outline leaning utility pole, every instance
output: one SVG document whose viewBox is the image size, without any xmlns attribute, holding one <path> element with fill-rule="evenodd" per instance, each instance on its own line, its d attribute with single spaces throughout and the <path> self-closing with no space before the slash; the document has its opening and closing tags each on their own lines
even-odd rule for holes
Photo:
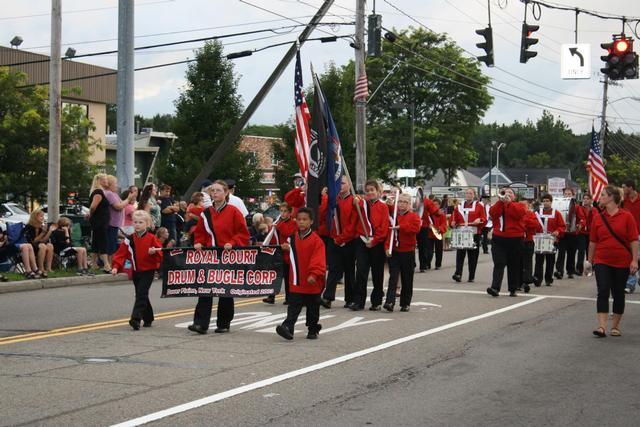
<svg viewBox="0 0 640 427">
<path fill-rule="evenodd" d="M 603 85 L 604 83 L 603 94 L 603 99 L 601 121 L 601 125 L 599 139 L 601 147 L 601 156 L 604 160 L 605 152 L 605 148 L 606 126 L 607 126 L 606 121 L 606 110 L 608 101 L 607 96 L 608 89 L 609 79 L 608 75 L 605 75 Z"/>
<path fill-rule="evenodd" d="M 48 222 L 57 222 L 59 216 L 60 194 L 60 171 L 61 149 L 61 35 L 61 0 L 52 0 L 51 5 L 51 44 L 49 74 L 49 140 L 48 163 L 47 203 L 48 207 Z"/>
<path fill-rule="evenodd" d="M 358 98 L 355 102 L 355 119 L 356 123 L 355 134 L 356 162 L 356 189 L 364 192 L 364 186 L 367 176 L 367 172 L 366 167 L 367 163 L 366 156 L 366 98 Z M 366 51 L 364 39 L 365 15 L 365 0 L 356 0 L 356 10 L 355 43 L 355 77 L 356 85 L 361 75 L 366 74 L 365 67 L 365 63 Z"/>
<path fill-rule="evenodd" d="M 290 48 L 238 120 L 229 131 L 222 142 L 208 160 L 201 171 L 193 181 L 183 196 L 184 199 L 188 199 L 193 192 L 200 190 L 200 183 L 210 175 L 216 163 L 220 161 L 238 139 L 239 135 L 242 130 L 288 65 L 295 56 L 300 46 L 301 47 L 332 5 L 335 0 L 325 0 L 323 4 L 302 32 L 298 38 L 297 43 L 293 43 Z"/>
<path fill-rule="evenodd" d="M 118 61 L 117 84 L 117 141 L 116 164 L 116 174 L 120 188 L 125 188 L 134 184 L 134 51 L 134 0 L 119 0 L 118 9 Z"/>
</svg>

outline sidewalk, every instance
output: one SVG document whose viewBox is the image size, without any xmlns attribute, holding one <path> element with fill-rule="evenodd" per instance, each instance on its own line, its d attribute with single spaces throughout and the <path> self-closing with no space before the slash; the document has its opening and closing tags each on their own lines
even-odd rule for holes
<svg viewBox="0 0 640 427">
<path fill-rule="evenodd" d="M 0 294 L 6 293 L 26 291 L 73 286 L 104 284 L 123 284 L 129 281 L 126 274 L 119 274 L 115 276 L 104 274 L 93 276 L 83 276 L 25 280 L 14 282 L 10 282 L 0 283 Z"/>
</svg>

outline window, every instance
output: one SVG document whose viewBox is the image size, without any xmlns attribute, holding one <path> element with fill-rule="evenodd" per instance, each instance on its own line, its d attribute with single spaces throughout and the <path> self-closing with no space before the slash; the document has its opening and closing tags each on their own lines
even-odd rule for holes
<svg viewBox="0 0 640 427">
<path fill-rule="evenodd" d="M 277 158 L 276 157 L 275 153 L 271 153 L 271 166 L 278 166 L 279 162 Z"/>
</svg>

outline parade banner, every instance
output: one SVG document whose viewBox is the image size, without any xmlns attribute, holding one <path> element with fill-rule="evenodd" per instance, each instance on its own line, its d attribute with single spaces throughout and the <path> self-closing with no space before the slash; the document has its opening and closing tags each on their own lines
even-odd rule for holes
<svg viewBox="0 0 640 427">
<path fill-rule="evenodd" d="M 279 293 L 283 278 L 283 256 L 281 247 L 246 247 L 227 250 L 220 248 L 206 248 L 199 251 L 191 248 L 180 248 L 164 251 L 163 264 L 163 280 L 162 297 L 188 297 L 211 296 L 234 297 L 256 297 Z"/>
</svg>

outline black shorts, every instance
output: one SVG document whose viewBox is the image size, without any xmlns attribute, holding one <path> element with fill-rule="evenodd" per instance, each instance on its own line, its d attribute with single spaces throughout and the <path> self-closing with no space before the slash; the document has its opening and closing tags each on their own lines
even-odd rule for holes
<svg viewBox="0 0 640 427">
<path fill-rule="evenodd" d="M 92 227 L 92 252 L 99 254 L 107 254 L 107 237 L 108 229 L 106 225 L 103 227 Z"/>
</svg>

